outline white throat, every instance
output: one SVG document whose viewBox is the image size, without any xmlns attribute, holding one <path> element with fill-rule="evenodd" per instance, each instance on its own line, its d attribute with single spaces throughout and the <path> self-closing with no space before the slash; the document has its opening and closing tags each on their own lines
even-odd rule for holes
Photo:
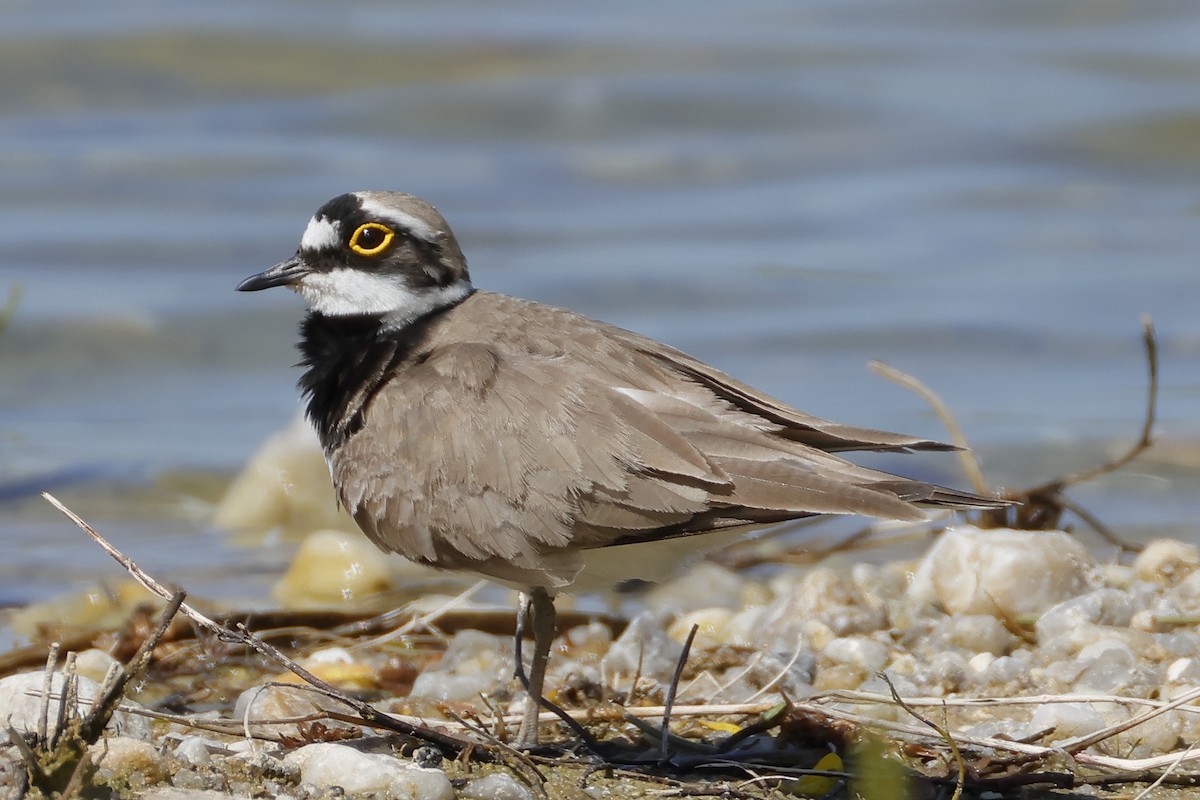
<svg viewBox="0 0 1200 800">
<path fill-rule="evenodd" d="M 453 304 L 469 295 L 474 288 L 466 278 L 444 287 L 409 287 L 397 275 L 385 276 L 347 268 L 341 268 L 323 272 L 312 272 L 293 285 L 313 311 L 326 316 L 381 315 L 385 329 L 397 330 L 407 326 L 424 315 Z"/>
</svg>

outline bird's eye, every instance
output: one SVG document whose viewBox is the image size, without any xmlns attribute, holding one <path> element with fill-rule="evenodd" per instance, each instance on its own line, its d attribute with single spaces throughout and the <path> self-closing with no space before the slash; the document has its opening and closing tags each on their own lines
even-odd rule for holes
<svg viewBox="0 0 1200 800">
<path fill-rule="evenodd" d="M 359 226 L 350 238 L 348 245 L 351 250 L 363 256 L 376 256 L 385 251 L 392 243 L 395 237 L 394 231 L 385 225 L 373 222 L 369 222 Z"/>
</svg>

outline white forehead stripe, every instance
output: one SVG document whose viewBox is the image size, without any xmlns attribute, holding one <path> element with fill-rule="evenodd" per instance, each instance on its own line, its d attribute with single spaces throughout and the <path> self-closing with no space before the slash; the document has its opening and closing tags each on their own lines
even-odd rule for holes
<svg viewBox="0 0 1200 800">
<path fill-rule="evenodd" d="M 323 217 L 314 216 L 309 222 L 305 230 L 300 243 L 301 249 L 315 251 L 340 247 L 341 243 L 340 223 Z"/>
<path fill-rule="evenodd" d="M 356 195 L 359 199 L 361 208 L 370 218 L 384 222 L 394 222 L 395 226 L 409 231 L 414 237 L 433 244 L 438 243 L 438 232 L 425 221 L 415 216 L 399 210 L 385 204 L 377 203 L 369 197 L 361 195 Z"/>
</svg>

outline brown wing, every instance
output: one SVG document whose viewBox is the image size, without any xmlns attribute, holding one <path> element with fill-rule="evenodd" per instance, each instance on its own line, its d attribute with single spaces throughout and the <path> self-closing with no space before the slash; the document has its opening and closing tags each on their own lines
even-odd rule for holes
<svg viewBox="0 0 1200 800">
<path fill-rule="evenodd" d="M 829 452 L 862 451 L 958 450 L 954 445 L 908 435 L 836 423 L 800 411 L 678 350 L 661 345 L 638 334 L 621 330 L 623 337 L 629 346 L 661 363 L 664 367 L 696 382 L 734 407 L 780 426 L 777 435 Z"/>
<path fill-rule="evenodd" d="M 414 560 L 450 568 L 469 568 L 515 584 L 556 586 L 569 584 L 582 563 L 578 549 L 790 519 L 817 513 L 854 513 L 903 519 L 922 516 L 910 502 L 932 497 L 934 487 L 861 468 L 776 431 L 790 428 L 751 413 L 702 383 L 605 357 L 602 348 L 590 362 L 568 355 L 502 352 L 489 344 L 468 343 L 439 346 L 387 384 L 368 406 L 364 427 L 333 455 L 330 467 L 342 501 L 373 540 Z"/>
</svg>

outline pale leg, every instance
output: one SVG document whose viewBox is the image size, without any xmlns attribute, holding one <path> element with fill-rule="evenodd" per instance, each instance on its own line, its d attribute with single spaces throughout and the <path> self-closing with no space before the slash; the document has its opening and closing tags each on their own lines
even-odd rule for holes
<svg viewBox="0 0 1200 800">
<path fill-rule="evenodd" d="M 538 743 L 538 719 L 541 709 L 545 671 L 556 628 L 555 621 L 556 613 L 553 599 L 542 587 L 535 587 L 527 594 L 523 594 L 519 609 L 516 650 L 518 678 L 522 677 L 523 669 L 521 662 L 521 642 L 520 637 L 524 627 L 524 611 L 527 607 L 531 611 L 534 642 L 534 651 L 528 681 L 525 686 L 529 695 L 522 722 L 518 732 L 517 745 L 524 748 L 535 747 Z"/>
</svg>

